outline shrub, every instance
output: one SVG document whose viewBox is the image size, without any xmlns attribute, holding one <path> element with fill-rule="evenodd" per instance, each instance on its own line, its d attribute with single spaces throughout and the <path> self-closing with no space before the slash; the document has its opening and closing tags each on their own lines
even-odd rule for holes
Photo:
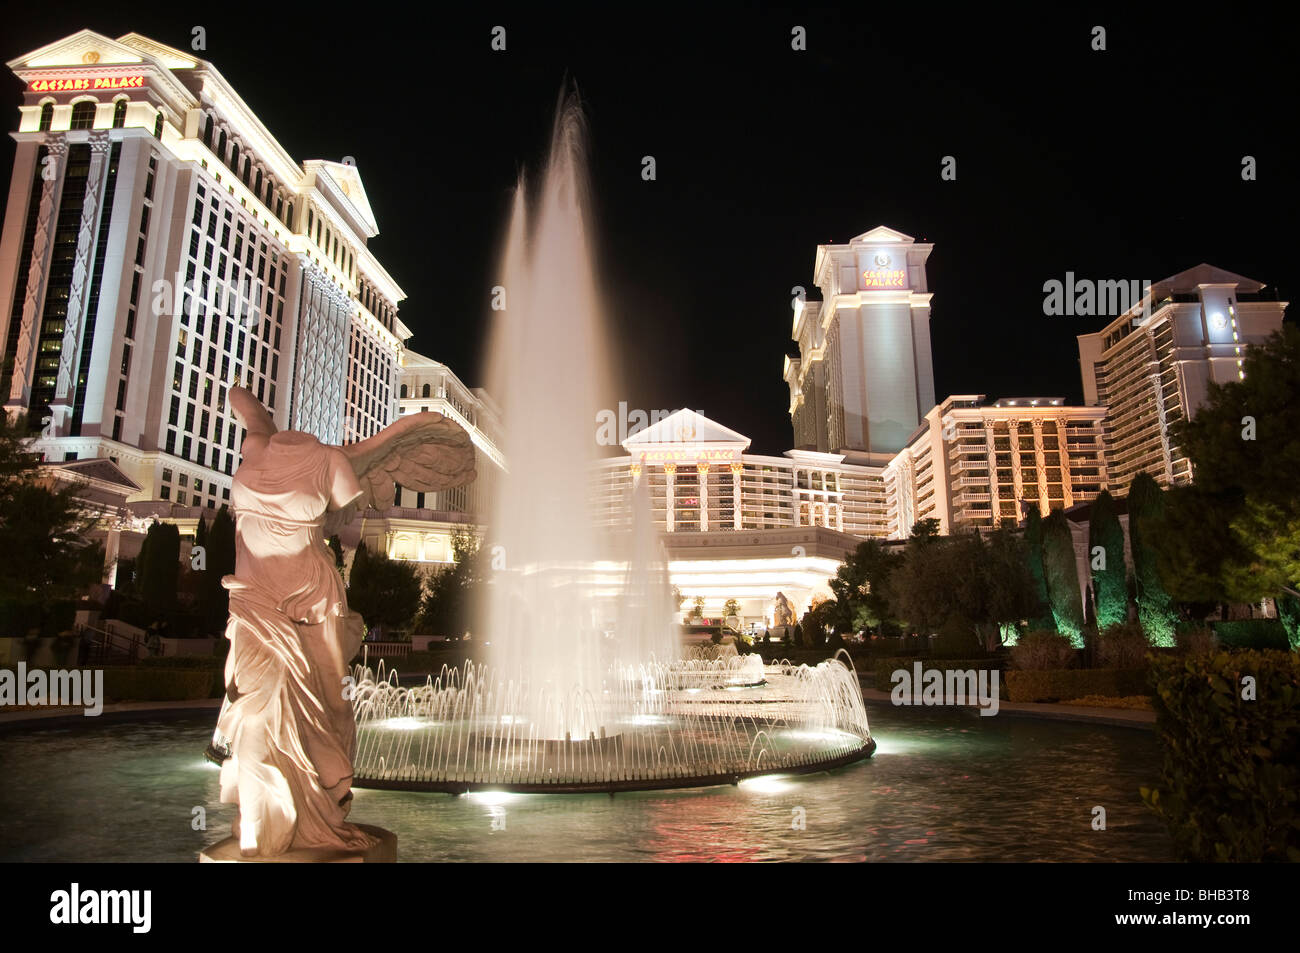
<svg viewBox="0 0 1300 953">
<path fill-rule="evenodd" d="M 150 668 L 137 666 L 126 668 L 104 668 L 104 694 L 111 701 L 155 701 L 192 700 L 219 697 L 223 691 L 220 672 L 174 668 Z"/>
<path fill-rule="evenodd" d="M 1213 624 L 1213 629 L 1220 645 L 1224 647 L 1252 649 L 1275 649 L 1284 650 L 1290 648 L 1285 628 L 1280 619 L 1248 619 L 1244 620 L 1221 621 Z"/>
<path fill-rule="evenodd" d="M 962 670 L 966 669 L 1000 671 L 1003 667 L 1002 660 L 996 657 L 957 659 L 906 658 L 905 657 L 878 659 L 874 666 L 874 685 L 878 690 L 889 691 L 892 686 L 892 674 L 901 668 L 912 674 L 914 663 L 919 661 L 922 665 L 922 669 L 936 668 Z"/>
<path fill-rule="evenodd" d="M 1196 625 L 1180 625 L 1177 629 L 1175 635 L 1175 643 L 1179 652 L 1183 653 L 1202 654 L 1214 651 L 1216 647 L 1216 639 L 1214 631 L 1208 627 Z"/>
<path fill-rule="evenodd" d="M 1180 852 L 1189 861 L 1251 862 L 1287 860 L 1300 863 L 1300 674 L 1300 658 L 1287 651 L 1220 652 L 1157 659 L 1153 662 L 1158 737 L 1163 757 L 1160 787 L 1141 790 L 1144 801 L 1165 821 Z M 1255 697 L 1244 700 L 1242 678 L 1248 675 L 1255 679 Z"/>
<path fill-rule="evenodd" d="M 1137 624 L 1122 624 L 1109 627 L 1099 634 L 1097 645 L 1097 661 L 1102 668 L 1129 669 L 1145 667 L 1145 660 L 1151 645 L 1141 626 Z"/>
<path fill-rule="evenodd" d="M 1069 637 L 1045 630 L 1036 630 L 1025 635 L 1011 651 L 1012 667 L 1019 670 L 1051 670 L 1064 669 L 1076 660 L 1076 648 Z"/>
<path fill-rule="evenodd" d="M 1006 693 L 1011 702 L 1054 702 L 1094 695 L 1110 697 L 1123 697 L 1149 693 L 1148 671 L 1141 669 L 1065 669 L 1051 670 L 1035 669 L 1009 671 L 1005 673 Z"/>
<path fill-rule="evenodd" d="M 933 644 L 932 655 L 936 658 L 957 658 L 968 657 L 982 649 L 983 645 L 978 639 L 973 625 L 959 616 L 954 615 L 949 617 L 940 628 Z"/>
</svg>

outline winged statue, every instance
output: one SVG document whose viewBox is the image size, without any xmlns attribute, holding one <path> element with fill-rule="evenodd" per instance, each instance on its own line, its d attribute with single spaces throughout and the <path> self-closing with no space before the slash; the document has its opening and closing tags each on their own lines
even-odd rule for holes
<svg viewBox="0 0 1300 953">
<path fill-rule="evenodd" d="M 244 857 L 267 857 L 306 847 L 363 853 L 375 842 L 363 829 L 347 822 L 356 738 L 348 668 L 365 632 L 361 617 L 348 609 L 345 589 L 326 540 L 366 505 L 381 510 L 393 506 L 396 484 L 426 493 L 460 486 L 475 479 L 474 451 L 467 431 L 439 413 L 409 414 L 370 438 L 343 446 L 327 445 L 303 431 L 279 431 L 267 409 L 244 387 L 229 390 L 230 407 L 246 431 L 230 494 L 236 522 L 236 571 L 222 580 L 231 597 L 226 636 L 231 644 L 225 670 L 226 696 L 213 744 L 221 750 L 221 801 L 239 805 L 232 832 Z"/>
</svg>

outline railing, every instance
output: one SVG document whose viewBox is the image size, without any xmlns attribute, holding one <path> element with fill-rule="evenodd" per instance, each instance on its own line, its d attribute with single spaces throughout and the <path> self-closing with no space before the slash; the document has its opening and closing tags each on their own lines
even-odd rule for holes
<svg viewBox="0 0 1300 953">
<path fill-rule="evenodd" d="M 94 665 L 115 662 L 133 665 L 139 660 L 144 643 L 139 636 L 122 634 L 83 624 L 77 627 L 78 634 L 84 638 L 90 633 L 90 641 L 85 664 Z"/>
<path fill-rule="evenodd" d="M 364 641 L 362 645 L 362 657 L 383 658 L 400 658 L 408 656 L 412 650 L 412 642 L 394 642 Z"/>
</svg>

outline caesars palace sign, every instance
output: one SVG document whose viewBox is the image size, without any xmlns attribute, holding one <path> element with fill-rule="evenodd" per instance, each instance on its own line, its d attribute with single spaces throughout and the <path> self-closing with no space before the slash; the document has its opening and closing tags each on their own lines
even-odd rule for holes
<svg viewBox="0 0 1300 953">
<path fill-rule="evenodd" d="M 29 92 L 57 92 L 103 90 L 132 89 L 144 88 L 146 78 L 142 75 L 128 76 L 79 77 L 73 78 L 43 79 L 32 80 L 29 84 Z"/>
<path fill-rule="evenodd" d="M 640 454 L 641 463 L 660 463 L 669 462 L 690 464 L 695 463 L 722 463 L 739 461 L 740 455 L 736 450 L 710 449 L 695 450 L 691 448 L 681 450 L 669 450 L 647 451 Z"/>
<path fill-rule="evenodd" d="M 887 253 L 882 252 L 876 254 L 871 263 L 873 267 L 867 269 L 862 272 L 862 289 L 882 289 L 903 288 L 907 287 L 905 269 L 893 267 L 892 257 Z"/>
</svg>

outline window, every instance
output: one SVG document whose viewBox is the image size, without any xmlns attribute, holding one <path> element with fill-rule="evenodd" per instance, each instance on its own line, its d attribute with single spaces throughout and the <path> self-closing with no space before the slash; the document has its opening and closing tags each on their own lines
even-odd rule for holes
<svg viewBox="0 0 1300 953">
<path fill-rule="evenodd" d="M 407 385 L 403 384 L 400 387 L 400 399 L 407 399 Z"/>
<path fill-rule="evenodd" d="M 124 127 L 127 108 L 127 100 L 123 99 L 119 99 L 115 104 L 112 124 L 113 128 L 120 128 Z"/>
<path fill-rule="evenodd" d="M 70 129 L 74 130 L 89 129 L 93 128 L 97 103 L 91 101 L 77 102 L 73 107 Z"/>
<path fill-rule="evenodd" d="M 223 162 L 225 161 L 225 156 L 227 144 L 227 132 L 223 129 L 220 135 L 218 144 L 217 153 Z"/>
<path fill-rule="evenodd" d="M 164 120 L 161 112 L 159 112 L 156 117 L 153 133 L 155 138 L 161 138 L 161 132 L 162 134 Z"/>
<path fill-rule="evenodd" d="M 205 115 L 202 134 L 202 143 L 210 150 L 213 145 L 213 121 L 211 115 Z"/>
<path fill-rule="evenodd" d="M 430 384 L 425 383 L 422 388 L 422 392 L 421 396 L 424 398 L 430 398 Z"/>
<path fill-rule="evenodd" d="M 42 107 L 40 118 L 39 127 L 39 131 L 46 131 L 50 130 L 52 123 L 54 104 L 46 102 Z"/>
</svg>

